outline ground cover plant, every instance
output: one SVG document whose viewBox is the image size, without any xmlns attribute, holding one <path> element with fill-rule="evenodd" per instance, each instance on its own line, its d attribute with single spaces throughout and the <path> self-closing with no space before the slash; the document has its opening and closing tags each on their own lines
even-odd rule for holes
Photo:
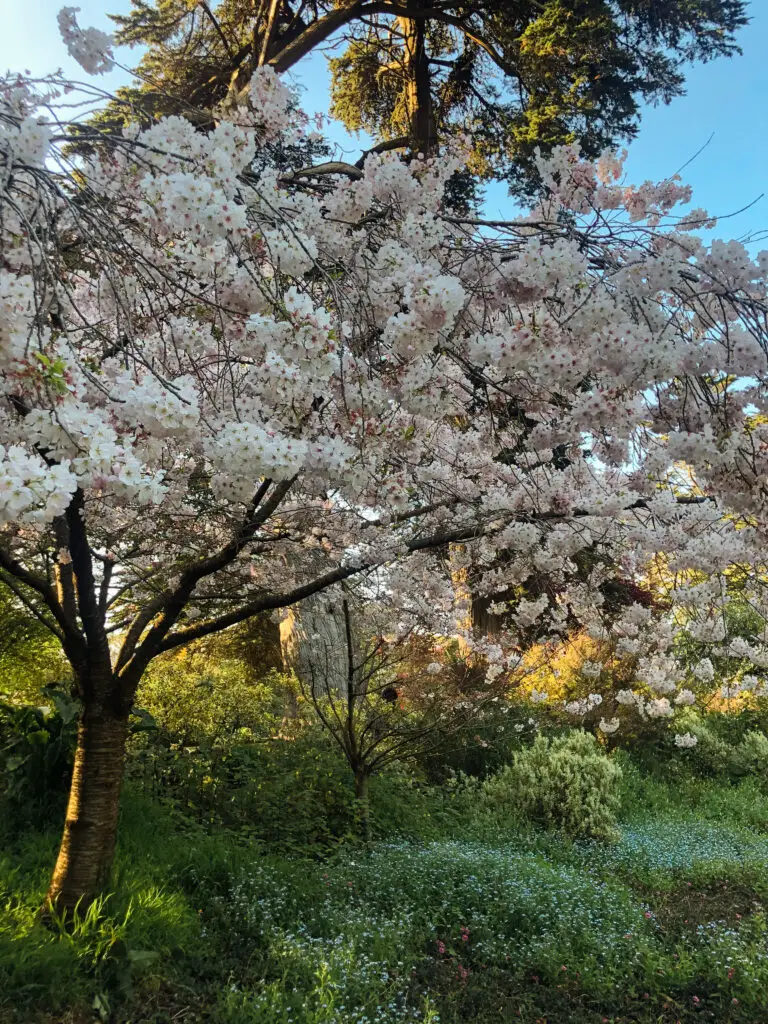
<svg viewBox="0 0 768 1024">
<path fill-rule="evenodd" d="M 464 809 L 445 822 L 444 836 L 342 844 L 329 855 L 269 853 L 179 817 L 174 820 L 147 794 L 131 786 L 123 815 L 113 895 L 88 908 L 72 929 L 47 926 L 37 917 L 47 866 L 56 844 L 55 828 L 4 830 L 0 864 L 3 912 L 0 928 L 0 1013 L 8 1021 L 72 1020 L 270 1022 L 309 1024 L 520 1019 L 524 1021 L 759 1021 L 764 1018 L 768 955 L 764 901 L 768 895 L 768 833 L 738 824 L 738 817 L 666 816 L 626 808 L 617 843 L 576 840 L 534 828 L 523 819 L 492 824 Z M 715 807 L 725 791 L 710 788 Z"/>
</svg>

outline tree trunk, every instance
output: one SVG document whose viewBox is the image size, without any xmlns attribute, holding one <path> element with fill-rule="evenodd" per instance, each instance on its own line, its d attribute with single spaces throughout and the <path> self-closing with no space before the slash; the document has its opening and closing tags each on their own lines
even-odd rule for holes
<svg viewBox="0 0 768 1024">
<path fill-rule="evenodd" d="M 414 19 L 403 17 L 398 19 L 400 29 L 404 37 L 406 88 L 406 101 L 412 149 L 414 153 L 421 153 L 426 157 L 433 155 L 437 144 L 432 105 L 430 68 L 426 46 L 426 23 L 424 18 Z"/>
<path fill-rule="evenodd" d="M 369 772 L 364 769 L 358 769 L 355 773 L 355 791 L 356 815 L 361 837 L 367 844 L 370 840 L 370 831 Z"/>
<path fill-rule="evenodd" d="M 279 11 L 281 0 L 270 0 L 266 17 L 266 24 L 263 31 L 260 52 L 257 56 L 257 66 L 261 67 L 267 64 L 271 48 Z"/>
<path fill-rule="evenodd" d="M 339 602 L 321 594 L 309 598 L 290 608 L 280 625 L 280 642 L 285 671 L 294 671 L 305 692 L 316 698 L 328 697 L 345 700 L 348 694 L 348 655 L 342 610 Z"/>
<path fill-rule="evenodd" d="M 495 614 L 490 611 L 490 605 L 497 601 L 502 601 L 513 595 L 504 592 L 496 595 L 483 596 L 473 593 L 463 556 L 465 545 L 455 544 L 450 547 L 451 567 L 451 577 L 454 590 L 457 614 L 457 624 L 461 630 L 485 639 L 496 637 L 503 631 L 505 624 L 504 616 Z M 459 637 L 459 651 L 468 665 L 478 664 L 476 657 L 463 637 Z"/>
<path fill-rule="evenodd" d="M 62 842 L 47 897 L 47 904 L 60 912 L 70 913 L 77 907 L 84 909 L 107 883 L 112 864 L 116 841 L 120 794 L 122 786 L 129 715 L 119 716 L 104 709 L 85 707 L 79 723 L 73 775 Z"/>
</svg>

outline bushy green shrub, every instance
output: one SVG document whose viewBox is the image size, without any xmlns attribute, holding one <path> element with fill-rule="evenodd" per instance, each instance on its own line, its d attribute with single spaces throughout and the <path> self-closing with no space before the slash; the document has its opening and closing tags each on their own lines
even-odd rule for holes
<svg viewBox="0 0 768 1024">
<path fill-rule="evenodd" d="M 0 699 L 0 796 L 10 802 L 16 809 L 23 808 L 26 813 L 34 813 L 51 800 L 61 796 L 68 790 L 74 753 L 79 704 L 59 689 L 51 687 L 46 692 L 47 704 L 31 705 Z"/>
<path fill-rule="evenodd" d="M 544 705 L 533 706 L 527 696 L 512 696 L 502 702 L 488 704 L 477 718 L 472 717 L 465 725 L 455 731 L 451 730 L 426 754 L 419 757 L 416 763 L 427 780 L 434 785 L 443 785 L 456 776 L 466 776 L 481 779 L 491 776 L 513 762 L 515 753 L 525 746 L 538 728 L 555 729 L 559 724 L 557 713 Z"/>
<path fill-rule="evenodd" d="M 704 714 L 692 708 L 681 712 L 675 722 L 674 732 L 689 732 L 697 738 L 695 747 L 679 749 L 673 744 L 671 732 L 657 749 L 654 769 L 666 778 L 673 776 L 682 779 L 687 776 L 727 780 L 734 783 L 748 777 L 753 778 L 761 786 L 768 787 L 768 739 L 758 717 L 749 712 Z"/>
<path fill-rule="evenodd" d="M 0 581 L 0 682 L 4 699 L 25 704 L 47 703 L 46 690 L 60 681 L 70 679 L 71 671 L 58 641 L 44 624 L 27 611 L 16 596 Z"/>
<path fill-rule="evenodd" d="M 514 763 L 486 781 L 481 791 L 482 804 L 498 813 L 521 814 L 548 827 L 561 829 L 570 836 L 611 840 L 616 838 L 616 812 L 618 808 L 621 768 L 601 750 L 592 734 L 579 730 L 551 738 L 537 736 L 533 744 L 515 755 Z"/>
<path fill-rule="evenodd" d="M 413 772 L 411 766 L 395 763 L 370 779 L 370 822 L 372 838 L 380 839 L 433 840 L 456 834 L 468 816 L 466 806 L 457 796 L 456 787 L 451 785 L 435 786 L 428 784 L 423 775 Z"/>
<path fill-rule="evenodd" d="M 733 773 L 745 776 L 753 776 L 763 784 L 768 783 L 768 738 L 761 730 L 749 730 L 743 740 L 735 749 L 733 757 Z"/>
<path fill-rule="evenodd" d="M 734 745 L 717 729 L 710 716 L 703 720 L 699 717 L 693 718 L 690 725 L 681 717 L 681 724 L 675 727 L 681 732 L 689 732 L 696 737 L 697 742 L 695 747 L 688 749 L 674 749 L 668 744 L 669 753 L 682 766 L 695 774 L 707 777 L 725 777 L 729 776 L 733 761 Z"/>
<path fill-rule="evenodd" d="M 232 659 L 215 659 L 199 656 L 161 659 L 142 683 L 137 699 L 156 727 L 132 739 L 128 771 L 132 779 L 184 816 L 212 831 L 223 828 L 274 852 L 324 852 L 355 833 L 357 824 L 353 776 L 336 743 L 312 716 L 305 702 L 291 693 L 292 678 L 272 671 L 255 680 L 249 666 Z M 451 830 L 453 820 L 451 795 L 429 785 L 422 767 L 393 764 L 370 779 L 370 823 L 373 836 L 433 838 Z"/>
<path fill-rule="evenodd" d="M 137 704 L 151 714 L 158 726 L 174 736 L 183 745 L 220 742 L 229 743 L 237 739 L 271 735 L 278 731 L 281 720 L 285 713 L 286 696 L 290 683 L 289 678 L 272 671 L 262 679 L 254 679 L 252 672 L 245 663 L 234 660 L 179 656 L 175 658 L 160 659 L 152 666 L 143 679 L 137 695 Z"/>
<path fill-rule="evenodd" d="M 129 774 L 145 789 L 210 831 L 225 828 L 248 840 L 282 852 L 317 851 L 331 846 L 354 831 L 354 793 L 352 776 L 338 751 L 319 729 L 306 727 L 291 738 L 269 738 L 188 745 L 179 743 L 174 735 L 162 729 L 148 735 L 146 743 L 129 762 Z"/>
</svg>

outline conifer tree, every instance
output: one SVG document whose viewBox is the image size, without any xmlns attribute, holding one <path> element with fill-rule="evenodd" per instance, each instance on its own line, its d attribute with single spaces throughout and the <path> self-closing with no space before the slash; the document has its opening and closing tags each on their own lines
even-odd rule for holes
<svg viewBox="0 0 768 1024">
<path fill-rule="evenodd" d="M 383 148 L 405 148 L 428 153 L 450 134 L 471 130 L 474 173 L 508 179 L 514 191 L 527 192 L 536 179 L 533 150 L 576 141 L 587 156 L 636 134 L 641 103 L 668 102 L 685 92 L 684 66 L 740 52 L 734 36 L 747 22 L 745 0 L 497 0 L 482 4 L 458 4 L 445 0 L 225 0 L 214 6 L 203 0 L 134 0 L 130 14 L 116 17 L 119 41 L 148 47 L 140 64 L 141 82 L 121 92 L 122 118 L 130 108 L 152 117 L 173 111 L 199 117 L 249 80 L 254 68 L 268 63 L 278 71 L 288 70 L 318 47 L 332 47 L 332 112 L 351 130 L 366 129 Z"/>
</svg>

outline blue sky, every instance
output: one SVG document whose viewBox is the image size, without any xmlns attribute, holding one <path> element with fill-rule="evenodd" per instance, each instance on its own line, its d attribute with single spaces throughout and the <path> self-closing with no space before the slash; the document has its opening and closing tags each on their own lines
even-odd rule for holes
<svg viewBox="0 0 768 1024">
<path fill-rule="evenodd" d="M 694 189 L 694 203 L 719 216 L 733 213 L 768 190 L 768 1 L 754 0 L 748 5 L 752 22 L 740 35 L 744 56 L 689 68 L 687 95 L 664 107 L 645 108 L 639 137 L 631 146 L 627 166 L 629 181 L 660 180 L 677 171 L 713 136 L 708 145 L 682 173 Z M 83 78 L 83 73 L 68 57 L 57 30 L 56 14 L 63 0 L 0 0 L 0 71 L 30 69 L 35 75 L 61 67 L 75 78 Z M 299 79 L 306 88 L 304 106 L 310 112 L 327 109 L 328 79 L 323 56 L 317 53 L 299 67 Z M 723 222 L 714 235 L 734 238 L 768 229 L 768 194 L 750 209 Z M 80 0 L 80 24 L 110 30 L 107 13 L 128 10 L 129 0 Z M 490 187 L 485 207 L 489 216 L 508 216 L 511 208 L 502 186 Z M 348 154 L 357 156 L 367 140 L 356 140 L 337 128 L 331 135 Z M 99 85 L 112 89 L 127 77 L 118 72 L 99 80 Z M 130 67 L 138 55 L 128 49 L 117 52 L 120 60 Z"/>
</svg>

